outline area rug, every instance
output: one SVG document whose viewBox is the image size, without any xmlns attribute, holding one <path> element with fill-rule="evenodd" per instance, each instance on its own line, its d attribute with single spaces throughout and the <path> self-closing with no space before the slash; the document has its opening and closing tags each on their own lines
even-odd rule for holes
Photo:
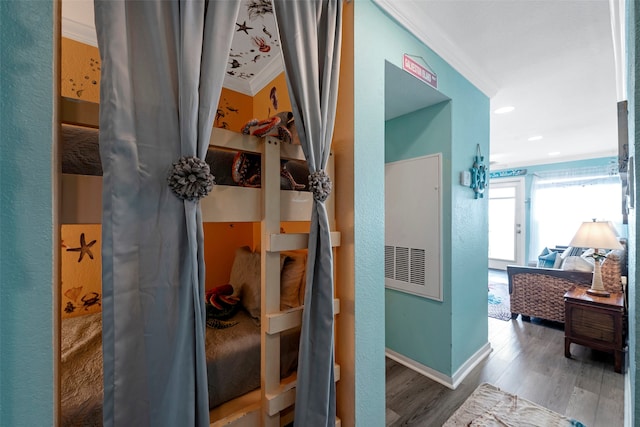
<svg viewBox="0 0 640 427">
<path fill-rule="evenodd" d="M 446 422 L 443 427 L 472 426 L 481 427 L 538 427 L 542 426 L 549 427 L 586 427 L 580 422 L 569 418 L 515 395 L 507 393 L 490 384 L 484 383 L 477 388 Z"/>
<path fill-rule="evenodd" d="M 507 321 L 511 320 L 510 301 L 508 290 L 508 284 L 504 283 L 498 283 L 490 281 L 488 285 L 488 313 L 489 317 Z"/>
</svg>

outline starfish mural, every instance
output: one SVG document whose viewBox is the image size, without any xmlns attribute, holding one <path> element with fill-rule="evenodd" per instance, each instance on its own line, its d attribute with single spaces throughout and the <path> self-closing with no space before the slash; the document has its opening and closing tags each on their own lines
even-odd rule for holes
<svg viewBox="0 0 640 427">
<path fill-rule="evenodd" d="M 81 232 L 80 241 L 80 247 L 76 248 L 68 248 L 67 251 L 74 252 L 80 252 L 78 262 L 81 262 L 86 253 L 90 259 L 95 259 L 91 251 L 91 247 L 96 243 L 96 240 L 93 240 L 87 244 L 85 238 L 85 234 Z"/>
<path fill-rule="evenodd" d="M 248 27 L 246 24 L 246 21 L 244 21 L 243 24 L 236 23 L 236 25 L 239 27 L 235 30 L 238 32 L 243 31 L 248 35 L 248 30 L 253 29 L 252 27 Z"/>
</svg>

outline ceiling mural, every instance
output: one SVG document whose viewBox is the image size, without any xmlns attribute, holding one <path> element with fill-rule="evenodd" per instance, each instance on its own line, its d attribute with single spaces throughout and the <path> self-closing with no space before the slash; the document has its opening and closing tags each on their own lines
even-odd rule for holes
<svg viewBox="0 0 640 427">
<path fill-rule="evenodd" d="M 239 80 L 254 80 L 266 67 L 272 67 L 273 62 L 280 62 L 280 45 L 271 0 L 243 0 L 235 25 L 235 32 L 229 56 L 226 81 L 235 79 L 237 85 Z M 257 90 L 262 89 L 258 86 Z"/>
</svg>

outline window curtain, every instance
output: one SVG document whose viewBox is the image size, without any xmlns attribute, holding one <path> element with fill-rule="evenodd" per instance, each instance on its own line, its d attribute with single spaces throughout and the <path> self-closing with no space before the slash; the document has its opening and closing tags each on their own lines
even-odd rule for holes
<svg viewBox="0 0 640 427">
<path fill-rule="evenodd" d="M 105 426 L 209 426 L 207 381 L 204 342 L 205 333 L 203 235 L 199 201 L 178 198 L 168 186 L 168 175 L 179 158 L 194 156 L 204 160 L 225 72 L 239 1 L 129 1 L 95 0 L 95 19 L 101 59 L 100 147 L 103 170 L 103 308 L 104 397 L 103 416 Z"/>
<path fill-rule="evenodd" d="M 568 245 L 582 222 L 594 219 L 612 221 L 618 232 L 622 232 L 621 193 L 621 184 L 616 165 L 589 167 L 536 173 L 533 177 L 531 191 L 531 204 L 529 262 L 536 262 L 538 256 L 545 247 L 554 247 L 558 245 Z"/>
<path fill-rule="evenodd" d="M 310 171 L 310 185 L 314 193 L 314 199 L 309 238 L 305 301 L 303 316 L 297 380 L 295 414 L 295 426 L 334 426 L 336 417 L 334 367 L 333 260 L 328 216 L 324 202 L 330 191 L 330 182 L 324 171 L 328 161 L 335 120 L 340 62 L 342 10 L 342 0 L 318 0 L 298 1 L 274 0 L 274 11 L 281 41 L 287 82 L 297 129 Z"/>
</svg>

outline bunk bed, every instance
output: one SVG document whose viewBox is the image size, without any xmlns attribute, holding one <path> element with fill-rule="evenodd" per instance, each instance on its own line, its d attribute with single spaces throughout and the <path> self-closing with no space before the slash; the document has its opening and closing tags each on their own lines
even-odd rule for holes
<svg viewBox="0 0 640 427">
<path fill-rule="evenodd" d="M 305 250 L 309 242 L 307 233 L 280 234 L 281 221 L 309 221 L 313 200 L 310 191 L 287 191 L 287 185 L 294 186 L 289 179 L 282 179 L 283 166 L 289 165 L 288 169 L 296 182 L 301 182 L 300 169 L 294 162 L 304 162 L 304 155 L 299 145 L 285 144 L 273 137 L 259 138 L 214 128 L 211 136 L 209 152 L 214 162 L 228 166 L 238 153 L 260 156 L 260 186 L 216 185 L 211 193 L 200 201 L 204 222 L 257 222 L 261 223 L 260 274 L 260 295 L 259 326 L 242 310 L 232 319 L 239 324 L 227 329 L 207 329 L 207 351 L 210 397 L 210 426 L 286 425 L 292 421 L 296 379 L 295 366 L 303 306 L 289 308 L 281 306 L 281 270 L 286 251 Z M 101 370 L 101 345 L 96 344 L 101 337 L 99 315 L 83 320 L 76 318 L 63 320 L 62 378 L 63 388 L 62 405 L 63 425 L 92 425 L 80 414 L 101 414 L 102 389 Z M 90 168 L 91 172 L 64 167 L 61 179 L 61 224 L 97 224 L 101 222 L 101 198 L 102 186 L 99 161 L 82 159 Z M 98 104 L 61 98 L 62 138 L 65 151 L 75 151 L 75 156 L 94 158 L 97 153 Z M 227 347 L 217 352 L 209 349 L 224 347 L 221 342 L 239 340 L 240 334 L 244 344 L 259 350 L 260 358 L 252 361 L 254 368 L 244 370 L 259 372 L 259 379 L 254 376 L 243 382 L 250 385 L 226 393 L 210 392 L 226 386 L 215 382 L 230 382 L 219 376 L 234 370 L 220 365 L 219 359 L 233 360 L 237 364 L 237 351 Z M 93 390 L 83 389 L 74 377 L 80 371 L 93 378 Z M 72 353 L 82 352 L 84 368 L 78 369 L 70 362 Z M 70 403 L 64 393 L 87 394 L 93 393 L 93 397 L 80 398 L 80 403 Z M 333 197 L 326 204 L 332 230 L 335 226 Z M 83 343 L 93 347 L 94 356 L 89 356 L 79 349 Z M 340 246 L 340 232 L 331 232 L 332 246 Z M 333 312 L 339 314 L 339 302 L 336 298 Z M 220 173 L 215 180 L 225 182 L 225 173 Z M 339 365 L 335 365 L 336 382 L 340 377 Z M 328 169 L 330 175 L 333 171 L 333 163 L 331 159 Z M 65 417 L 65 411 L 73 412 Z"/>
</svg>

